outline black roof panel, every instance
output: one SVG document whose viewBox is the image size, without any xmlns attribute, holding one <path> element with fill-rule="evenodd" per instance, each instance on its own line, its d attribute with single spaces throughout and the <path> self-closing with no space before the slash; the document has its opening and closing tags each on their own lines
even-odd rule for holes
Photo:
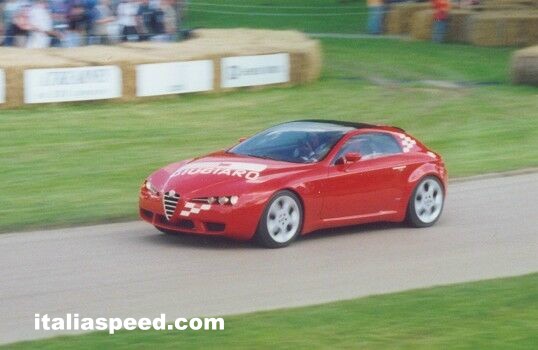
<svg viewBox="0 0 538 350">
<path fill-rule="evenodd" d="M 364 123 L 356 122 L 340 121 L 336 120 L 314 119 L 310 119 L 308 120 L 302 120 L 290 121 L 293 122 L 303 122 L 322 123 L 331 124 L 358 129 L 365 128 L 374 128 L 378 127 L 376 125 Z"/>
</svg>

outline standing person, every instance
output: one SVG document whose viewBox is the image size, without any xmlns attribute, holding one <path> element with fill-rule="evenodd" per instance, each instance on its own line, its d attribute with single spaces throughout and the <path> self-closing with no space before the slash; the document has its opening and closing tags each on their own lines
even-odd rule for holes
<svg viewBox="0 0 538 350">
<path fill-rule="evenodd" d="M 382 34 L 383 30 L 383 24 L 385 8 L 384 7 L 384 0 L 367 0 L 368 12 L 368 33 L 375 35 Z"/>
<path fill-rule="evenodd" d="M 13 20 L 16 14 L 21 8 L 24 5 L 22 1 L 18 0 L 8 0 L 4 2 L 3 6 L 0 5 L 0 13 L 2 14 L 2 21 L 4 32 L 8 30 L 10 26 L 13 22 Z M 3 10 L 3 14 L 2 12 L 1 10 Z"/>
<path fill-rule="evenodd" d="M 29 14 L 29 5 L 27 1 L 23 0 L 10 0 L 5 4 L 4 11 L 4 23 L 5 29 L 3 46 L 17 46 L 17 38 L 25 38 L 28 36 L 29 24 L 28 18 Z"/>
<path fill-rule="evenodd" d="M 68 9 L 68 4 L 63 0 L 49 0 L 49 5 L 50 11 L 53 21 L 53 27 L 56 34 L 52 39 L 51 46 L 56 47 L 61 47 L 64 36 L 68 29 L 67 13 Z"/>
<path fill-rule="evenodd" d="M 136 26 L 136 17 L 138 10 L 138 6 L 135 2 L 135 0 L 122 0 L 118 6 L 117 11 L 118 24 L 121 26 L 121 33 L 122 41 L 137 41 L 139 38 Z"/>
<path fill-rule="evenodd" d="M 114 34 L 111 28 L 114 26 L 115 18 L 113 15 L 113 9 L 112 11 L 110 0 L 100 0 L 98 5 L 96 7 L 96 15 L 94 27 L 94 31 L 96 38 L 97 43 L 102 44 L 108 44 L 115 41 L 112 37 Z"/>
<path fill-rule="evenodd" d="M 29 34 L 30 26 L 29 17 L 31 4 L 25 0 L 16 0 L 6 3 L 4 10 L 4 20 L 8 23 L 5 29 L 3 46 L 26 46 L 26 42 Z"/>
<path fill-rule="evenodd" d="M 178 19 L 176 15 L 175 0 L 163 0 L 162 3 L 161 8 L 163 15 L 163 21 L 162 19 L 163 24 L 166 41 L 176 41 Z"/>
<path fill-rule="evenodd" d="M 63 36 L 62 47 L 76 47 L 81 46 L 86 39 L 87 33 L 87 16 L 84 0 L 67 0 L 68 9 L 67 10 L 68 29 Z"/>
<path fill-rule="evenodd" d="M 448 19 L 450 7 L 450 0 L 431 0 L 434 10 L 434 18 L 432 38 L 433 42 L 440 43 L 444 42 L 447 30 L 448 23 Z"/>
<path fill-rule="evenodd" d="M 137 30 L 140 36 L 140 40 L 144 41 L 150 39 L 154 33 L 154 23 L 155 11 L 149 0 L 141 0 L 140 4 L 139 4 L 137 13 L 136 18 Z"/>
<path fill-rule="evenodd" d="M 53 33 L 53 20 L 46 0 L 36 0 L 29 12 L 29 20 L 30 32 L 27 43 L 27 48 L 45 48 L 50 46 Z"/>
<path fill-rule="evenodd" d="M 85 24 L 86 27 L 85 30 L 87 36 L 86 40 L 86 44 L 92 45 L 98 43 L 98 39 L 95 33 L 95 22 L 97 18 L 98 14 L 97 9 L 98 0 L 84 0 Z"/>
</svg>

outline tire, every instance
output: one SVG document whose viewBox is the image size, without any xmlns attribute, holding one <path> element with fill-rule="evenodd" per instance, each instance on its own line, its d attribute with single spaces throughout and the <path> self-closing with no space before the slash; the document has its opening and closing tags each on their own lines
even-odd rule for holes
<svg viewBox="0 0 538 350">
<path fill-rule="evenodd" d="M 301 202 L 298 196 L 292 192 L 287 190 L 283 190 L 276 193 L 268 202 L 265 209 L 262 214 L 255 237 L 258 242 L 263 246 L 269 248 L 281 248 L 287 246 L 295 240 L 299 235 L 301 231 L 303 222 L 303 210 Z"/>
<path fill-rule="evenodd" d="M 443 186 L 439 179 L 433 176 L 426 176 L 418 182 L 409 199 L 407 211 L 406 220 L 412 227 L 429 227 L 435 224 L 440 218 L 444 205 L 444 200 L 445 194 Z"/>
</svg>

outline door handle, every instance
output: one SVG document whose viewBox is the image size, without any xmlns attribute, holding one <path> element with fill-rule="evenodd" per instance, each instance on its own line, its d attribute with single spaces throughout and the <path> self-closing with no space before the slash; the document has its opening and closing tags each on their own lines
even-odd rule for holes
<svg viewBox="0 0 538 350">
<path fill-rule="evenodd" d="M 397 166 L 392 168 L 393 170 L 400 171 L 400 172 L 404 170 L 406 167 L 406 165 L 401 165 L 403 166 Z"/>
</svg>

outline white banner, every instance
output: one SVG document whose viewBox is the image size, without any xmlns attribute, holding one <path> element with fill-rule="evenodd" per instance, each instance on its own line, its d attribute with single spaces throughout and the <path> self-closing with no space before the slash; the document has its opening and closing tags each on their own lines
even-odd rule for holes
<svg viewBox="0 0 538 350">
<path fill-rule="evenodd" d="M 3 69 L 0 69 L 0 104 L 1 104 L 5 103 L 6 85 L 5 78 L 5 74 Z"/>
<path fill-rule="evenodd" d="M 122 76 L 121 69 L 116 66 L 95 66 L 91 67 L 62 68 L 42 69 L 30 69 L 24 71 L 24 99 L 25 103 L 45 103 L 109 99 L 121 97 L 122 91 Z"/>
<path fill-rule="evenodd" d="M 226 88 L 252 86 L 283 83 L 290 81 L 290 61 L 289 54 L 285 53 L 253 56 L 247 56 L 229 57 L 221 59 L 221 87 Z"/>
<path fill-rule="evenodd" d="M 210 60 L 201 60 L 199 61 L 177 62 L 167 63 L 145 64 L 136 66 L 136 96 L 152 96 L 195 92 L 208 91 L 213 89 L 213 62 Z"/>
</svg>

